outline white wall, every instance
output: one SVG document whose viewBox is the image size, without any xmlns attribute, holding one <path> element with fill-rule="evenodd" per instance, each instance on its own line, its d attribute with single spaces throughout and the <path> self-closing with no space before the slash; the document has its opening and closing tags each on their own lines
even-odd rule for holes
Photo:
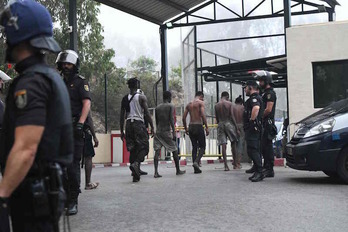
<svg viewBox="0 0 348 232">
<path fill-rule="evenodd" d="M 110 134 L 96 134 L 97 137 L 99 141 L 99 145 L 98 148 L 95 148 L 95 152 L 96 154 L 94 158 L 93 159 L 93 163 L 110 163 L 111 161 L 111 143 Z"/>
<path fill-rule="evenodd" d="M 309 25 L 301 26 L 297 26 L 287 29 L 287 54 L 288 78 L 290 123 L 295 123 L 318 110 L 314 108 L 313 77 L 312 62 L 329 61 L 348 59 L 348 21 L 344 21 L 340 22 L 334 22 L 322 24 Z"/>
</svg>

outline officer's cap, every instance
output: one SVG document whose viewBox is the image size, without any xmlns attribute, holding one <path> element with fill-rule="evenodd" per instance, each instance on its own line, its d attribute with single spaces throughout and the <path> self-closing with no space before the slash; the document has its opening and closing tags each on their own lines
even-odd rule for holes
<svg viewBox="0 0 348 232">
<path fill-rule="evenodd" d="M 58 44 L 53 38 L 53 29 L 52 20 L 50 15 L 47 9 L 42 5 L 32 0 L 10 0 L 6 7 L 1 11 L 0 16 L 0 24 L 4 29 L 6 37 L 6 41 L 9 46 L 15 46 L 24 41 L 29 41 L 31 45 L 36 48 L 47 50 L 56 53 L 60 51 L 60 48 Z"/>
</svg>

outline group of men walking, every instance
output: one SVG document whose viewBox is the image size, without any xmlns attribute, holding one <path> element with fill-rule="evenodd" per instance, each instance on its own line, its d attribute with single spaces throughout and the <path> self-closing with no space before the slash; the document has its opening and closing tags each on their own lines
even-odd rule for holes
<svg viewBox="0 0 348 232">
<path fill-rule="evenodd" d="M 255 81 L 248 81 L 245 86 L 245 92 L 249 98 L 244 105 L 241 97 L 237 98 L 234 105 L 230 100 L 227 92 L 221 93 L 221 99 L 215 107 L 216 120 L 218 124 L 217 131 L 217 140 L 222 149 L 222 154 L 224 161 L 224 170 L 229 171 L 226 152 L 228 139 L 231 143 L 233 159 L 233 169 L 241 169 L 240 161 L 244 148 L 244 141 L 246 141 L 248 155 L 253 162 L 253 167 L 245 172 L 253 174 L 249 179 L 253 182 L 261 181 L 266 177 L 274 177 L 274 158 L 272 141 L 277 132 L 274 122 L 276 99 L 276 95 L 272 87 L 272 77 L 269 72 L 264 72 L 255 77 L 259 80 L 260 85 Z M 176 174 L 181 175 L 185 173 L 180 168 L 176 139 L 175 118 L 175 108 L 171 101 L 172 97 L 170 91 L 165 91 L 163 95 L 163 103 L 157 106 L 155 110 L 155 117 L 157 129 L 155 133 L 151 116 L 148 109 L 147 98 L 140 89 L 140 82 L 137 78 L 133 78 L 128 81 L 130 92 L 122 99 L 120 124 L 121 130 L 121 140 L 126 139 L 127 148 L 130 153 L 130 168 L 133 178 L 133 182 L 138 182 L 141 175 L 148 174 L 140 170 L 140 165 L 148 154 L 149 150 L 149 134 L 146 125 L 150 124 L 151 130 L 150 135 L 154 137 L 154 178 L 162 177 L 158 171 L 158 165 L 161 148 L 165 147 L 168 152 L 173 153 L 174 162 L 176 167 Z M 195 94 L 195 99 L 186 106 L 183 116 L 183 126 L 192 143 L 192 158 L 195 175 L 203 172 L 200 167 L 201 160 L 205 152 L 206 144 L 206 138 L 209 134 L 209 128 L 205 113 L 204 94 L 200 91 Z M 189 126 L 187 124 L 187 115 L 191 116 Z M 262 155 L 265 160 L 262 166 Z M 126 129 L 123 125 L 126 120 Z M 259 95 L 262 90 L 264 95 Z"/>
</svg>

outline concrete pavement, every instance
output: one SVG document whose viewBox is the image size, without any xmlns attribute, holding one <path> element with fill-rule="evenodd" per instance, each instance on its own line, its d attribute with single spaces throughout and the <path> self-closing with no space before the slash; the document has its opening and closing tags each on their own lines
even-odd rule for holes
<svg viewBox="0 0 348 232">
<path fill-rule="evenodd" d="M 224 164 L 203 165 L 203 173 L 195 176 L 191 167 L 187 166 L 187 174 L 183 176 L 176 176 L 172 165 L 160 165 L 159 171 L 164 177 L 160 179 L 153 179 L 153 165 L 142 166 L 143 170 L 148 171 L 149 175 L 141 178 L 141 182 L 133 184 L 128 167 L 105 168 L 93 169 L 92 180 L 101 182 L 98 189 L 88 191 L 82 190 L 79 201 L 79 214 L 70 218 L 72 231 L 80 232 L 95 231 L 101 232 L 126 231 L 224 231 L 263 231 L 267 232 L 290 231 L 336 232 L 347 231 L 348 225 L 348 186 L 338 181 L 333 181 L 320 172 L 315 173 L 295 171 L 288 168 L 276 167 L 276 177 L 259 183 L 251 183 L 248 179 L 249 175 L 245 174 L 244 170 L 225 172 L 221 169 Z M 82 176 L 82 187 L 84 187 L 84 176 Z M 249 164 L 244 164 L 245 169 L 249 168 Z"/>
</svg>

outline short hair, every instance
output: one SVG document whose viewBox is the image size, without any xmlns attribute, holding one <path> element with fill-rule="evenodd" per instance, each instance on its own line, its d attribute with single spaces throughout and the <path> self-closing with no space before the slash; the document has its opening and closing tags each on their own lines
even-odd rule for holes
<svg viewBox="0 0 348 232">
<path fill-rule="evenodd" d="M 221 98 L 225 97 L 229 98 L 229 93 L 226 91 L 224 91 L 223 93 L 222 91 Z"/>
<path fill-rule="evenodd" d="M 138 83 L 141 82 L 135 77 L 136 78 L 132 78 L 127 81 L 128 87 L 132 89 L 137 88 L 138 87 Z"/>
<path fill-rule="evenodd" d="M 163 100 L 171 100 L 172 96 L 171 92 L 169 91 L 164 91 L 163 94 Z"/>
<path fill-rule="evenodd" d="M 200 97 L 200 96 L 204 97 L 204 93 L 202 91 L 198 91 L 197 93 L 196 91 L 195 97 Z"/>
<path fill-rule="evenodd" d="M 239 97 L 235 99 L 235 104 L 239 104 L 243 105 L 244 103 L 244 101 L 241 95 L 239 95 Z"/>
</svg>

